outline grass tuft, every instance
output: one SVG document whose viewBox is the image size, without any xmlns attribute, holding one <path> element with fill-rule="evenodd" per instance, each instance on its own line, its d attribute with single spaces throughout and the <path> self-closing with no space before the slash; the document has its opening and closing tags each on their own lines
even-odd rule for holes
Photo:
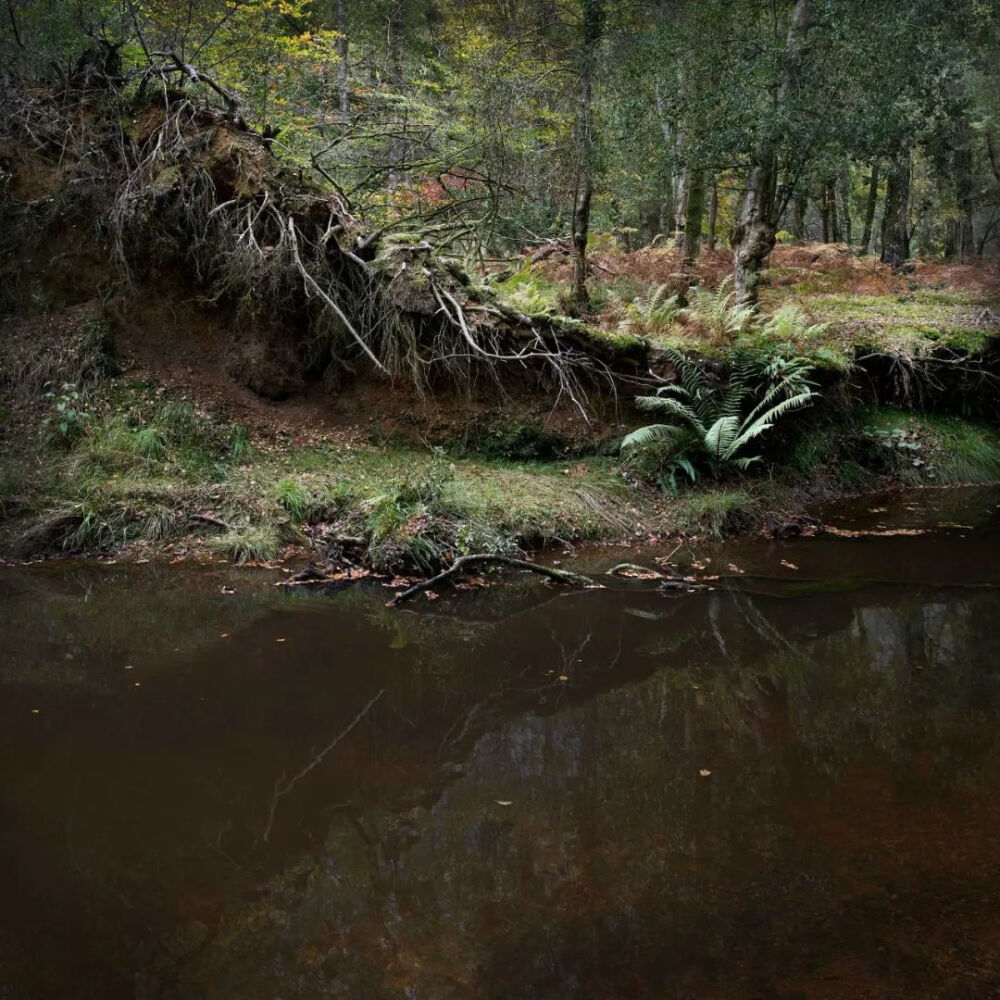
<svg viewBox="0 0 1000 1000">
<path fill-rule="evenodd" d="M 265 522 L 237 528 L 214 538 L 208 544 L 216 552 L 236 563 L 265 562 L 274 558 L 280 550 L 280 541 L 277 529 L 274 525 Z"/>
</svg>

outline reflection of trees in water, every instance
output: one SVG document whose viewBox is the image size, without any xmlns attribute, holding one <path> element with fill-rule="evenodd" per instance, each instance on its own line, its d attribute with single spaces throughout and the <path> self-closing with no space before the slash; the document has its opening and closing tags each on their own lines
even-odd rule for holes
<svg viewBox="0 0 1000 1000">
<path fill-rule="evenodd" d="M 25 570 L 5 570 L 0 583 L 0 612 L 3 618 L 4 641 L 0 650 L 0 682 L 65 687 L 70 685 L 114 691 L 124 664 L 131 663 L 142 669 L 176 648 L 188 653 L 217 639 L 221 631 L 234 632 L 268 610 L 270 594 L 260 595 L 261 583 L 234 581 L 232 569 L 205 568 L 187 571 L 161 565 L 107 567 L 89 564 L 66 569 L 62 567 L 35 567 Z M 237 594 L 223 598 L 219 595 L 222 584 L 236 582 Z"/>
<path fill-rule="evenodd" d="M 955 788 L 988 771 L 997 751 L 994 665 L 1000 662 L 990 623 L 997 606 L 989 596 L 925 603 L 915 597 L 830 595 L 818 601 L 781 601 L 718 593 L 669 604 L 632 596 L 591 606 L 553 602 L 538 619 L 525 615 L 530 642 L 508 635 L 483 636 L 477 660 L 527 657 L 494 690 L 463 708 L 440 744 L 447 757 L 466 747 L 462 775 L 405 812 L 388 802 L 334 828 L 307 875 L 277 881 L 250 926 L 241 912 L 186 974 L 211 996 L 225 995 L 504 997 L 636 996 L 701 995 L 712 986 L 769 990 L 776 971 L 835 962 L 847 946 L 860 962 L 883 968 L 885 941 L 869 933 L 871 893 L 882 903 L 878 868 L 862 893 L 830 844 L 801 834 L 798 816 L 806 804 L 832 796 L 851 797 L 850 769 L 888 763 L 887 798 L 916 753 L 931 757 L 936 785 Z M 911 955 L 911 983 L 922 986 L 923 966 Z M 993 878 L 986 858 L 981 878 Z"/>
</svg>

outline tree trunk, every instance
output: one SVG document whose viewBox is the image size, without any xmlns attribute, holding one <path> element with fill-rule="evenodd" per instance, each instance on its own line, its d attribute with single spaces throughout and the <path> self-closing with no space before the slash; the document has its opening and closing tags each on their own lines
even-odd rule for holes
<svg viewBox="0 0 1000 1000">
<path fill-rule="evenodd" d="M 686 168 L 678 179 L 674 203 L 673 238 L 674 246 L 680 250 L 684 245 L 684 235 L 686 220 L 686 213 L 688 182 L 688 171 Z"/>
<path fill-rule="evenodd" d="M 734 290 L 737 303 L 742 305 L 757 303 L 759 274 L 763 262 L 773 249 L 776 231 L 773 215 L 775 198 L 777 165 L 775 156 L 769 151 L 759 150 L 757 163 L 752 168 L 734 225 L 732 240 L 734 252 Z"/>
<path fill-rule="evenodd" d="M 705 191 L 704 174 L 695 169 L 689 169 L 686 187 L 686 203 L 683 254 L 683 265 L 688 268 L 693 264 L 699 253 L 701 240 L 701 231 L 704 212 Z"/>
<path fill-rule="evenodd" d="M 638 209 L 638 242 L 640 247 L 648 247 L 661 232 L 663 206 L 661 200 L 650 200 L 639 203 Z"/>
<path fill-rule="evenodd" d="M 826 187 L 826 197 L 828 209 L 830 238 L 831 242 L 839 244 L 843 241 L 843 236 L 840 217 L 838 211 L 836 184 L 836 180 L 830 180 Z"/>
<path fill-rule="evenodd" d="M 755 305 L 758 297 L 759 271 L 774 246 L 777 222 L 776 214 L 778 165 L 774 139 L 766 135 L 758 147 L 734 224 L 732 239 L 734 254 L 734 288 L 736 303 Z M 809 26 L 810 0 L 796 0 L 788 35 L 788 54 L 784 76 L 775 96 L 775 103 L 779 110 L 786 104 L 795 79 Z"/>
<path fill-rule="evenodd" d="M 387 31 L 387 51 L 388 75 L 393 85 L 398 88 L 403 85 L 403 44 L 405 9 L 406 0 L 393 0 L 388 14 Z"/>
<path fill-rule="evenodd" d="M 711 189 L 708 226 L 707 243 L 707 248 L 710 252 L 714 252 L 716 248 L 716 237 L 718 214 L 719 201 L 718 194 L 718 184 L 717 179 L 713 178 Z"/>
<path fill-rule="evenodd" d="M 837 186 L 842 222 L 842 231 L 843 241 L 849 248 L 852 243 L 852 224 L 850 206 L 850 168 L 848 164 L 839 176 Z"/>
<path fill-rule="evenodd" d="M 866 206 L 861 248 L 862 255 L 870 253 L 873 230 L 873 226 L 877 202 L 880 166 L 878 158 L 872 162 L 871 169 L 868 194 Z"/>
<path fill-rule="evenodd" d="M 589 229 L 590 208 L 592 196 L 592 181 L 589 170 L 584 169 L 579 189 L 576 195 L 573 217 L 573 243 L 575 252 L 574 269 L 574 299 L 579 309 L 584 310 L 589 309 L 589 296 L 587 288 L 587 248 Z"/>
<path fill-rule="evenodd" d="M 901 268 L 909 258 L 910 246 L 910 235 L 908 225 L 910 186 L 910 150 L 906 149 L 897 154 L 889 167 L 882 230 L 882 242 L 881 261 L 895 268 Z"/>
<path fill-rule="evenodd" d="M 821 233 L 822 243 L 829 244 L 831 237 L 829 186 L 824 184 L 821 190 L 820 201 Z"/>
<path fill-rule="evenodd" d="M 970 131 L 967 120 L 959 124 L 959 141 L 953 153 L 953 170 L 958 214 L 955 221 L 954 236 L 954 254 L 961 263 L 966 263 L 975 252 L 974 235 L 973 231 L 975 186 Z"/>
<path fill-rule="evenodd" d="M 991 169 L 997 182 L 1000 183 L 1000 151 L 998 151 L 998 144 L 994 134 L 991 130 L 987 130 L 985 134 L 985 139 L 988 158 L 990 163 Z"/>
<path fill-rule="evenodd" d="M 590 212 L 593 191 L 594 141 L 592 130 L 592 71 L 601 29 L 601 0 L 584 0 L 583 29 L 580 69 L 580 105 L 577 118 L 578 144 L 580 158 L 578 180 L 572 222 L 572 235 L 575 254 L 574 273 L 574 300 L 581 311 L 589 309 L 589 297 L 587 289 L 587 252 Z"/>
<path fill-rule="evenodd" d="M 339 108 L 343 115 L 347 116 L 350 111 L 350 100 L 348 80 L 348 42 L 345 9 L 345 0 L 337 0 L 336 13 L 336 28 L 337 34 L 336 49 L 338 56 L 338 67 L 337 72 Z"/>
<path fill-rule="evenodd" d="M 805 219 L 808 206 L 808 197 L 804 194 L 795 194 L 793 201 L 793 208 L 792 231 L 795 244 L 800 245 L 805 241 Z"/>
</svg>

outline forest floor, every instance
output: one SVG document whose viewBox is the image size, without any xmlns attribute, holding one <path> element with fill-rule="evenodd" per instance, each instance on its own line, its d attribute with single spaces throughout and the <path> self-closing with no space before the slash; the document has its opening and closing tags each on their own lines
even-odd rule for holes
<svg viewBox="0 0 1000 1000">
<path fill-rule="evenodd" d="M 945 345 L 961 357 L 983 359 L 996 349 L 1000 273 L 995 265 L 917 262 L 912 274 L 898 276 L 840 246 L 777 248 L 761 297 L 764 317 L 793 302 L 810 320 L 801 343 L 771 342 L 760 326 L 738 333 L 712 325 L 724 292 L 710 309 L 655 314 L 628 304 L 664 298 L 680 269 L 675 251 L 595 252 L 594 313 L 587 320 L 613 337 L 640 337 L 710 358 L 739 345 L 804 354 L 829 371 L 823 399 L 769 444 L 761 472 L 670 494 L 655 485 L 655 473 L 622 460 L 616 442 L 642 421 L 626 397 L 590 419 L 527 390 L 418 393 L 410 387 L 359 378 L 336 394 L 315 383 L 279 402 L 264 400 L 232 379 L 225 364 L 229 331 L 176 290 L 126 307 L 86 301 L 9 320 L 4 325 L 4 364 L 26 376 L 3 393 L 2 430 L 5 459 L 0 470 L 0 554 L 12 559 L 95 552 L 117 557 L 222 558 L 255 564 L 330 557 L 391 573 L 430 571 L 455 554 L 484 551 L 509 553 L 589 540 L 650 544 L 675 536 L 719 535 L 780 525 L 811 500 L 897 485 L 917 487 L 1000 478 L 1000 439 L 979 392 L 983 375 L 963 400 L 921 375 L 921 362 Z M 555 255 L 500 282 L 500 294 L 518 308 L 556 309 L 568 286 L 568 263 Z M 871 354 L 890 359 L 889 397 L 854 378 L 857 358 Z M 724 274 L 728 254 L 705 254 L 697 278 L 708 288 Z M 61 433 L 59 403 L 78 412 Z"/>
</svg>

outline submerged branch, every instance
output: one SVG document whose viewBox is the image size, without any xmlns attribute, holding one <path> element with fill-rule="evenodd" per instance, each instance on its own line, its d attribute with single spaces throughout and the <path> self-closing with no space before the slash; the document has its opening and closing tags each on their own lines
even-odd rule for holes
<svg viewBox="0 0 1000 1000">
<path fill-rule="evenodd" d="M 558 582 L 593 587 L 597 586 L 591 578 L 569 571 L 557 569 L 506 556 L 493 554 L 473 554 L 457 557 L 449 568 L 429 579 L 416 583 L 397 594 L 389 604 L 395 606 L 436 585 L 451 579 L 459 574 L 469 565 L 481 565 L 491 563 L 508 566 L 538 574 Z"/>
</svg>

